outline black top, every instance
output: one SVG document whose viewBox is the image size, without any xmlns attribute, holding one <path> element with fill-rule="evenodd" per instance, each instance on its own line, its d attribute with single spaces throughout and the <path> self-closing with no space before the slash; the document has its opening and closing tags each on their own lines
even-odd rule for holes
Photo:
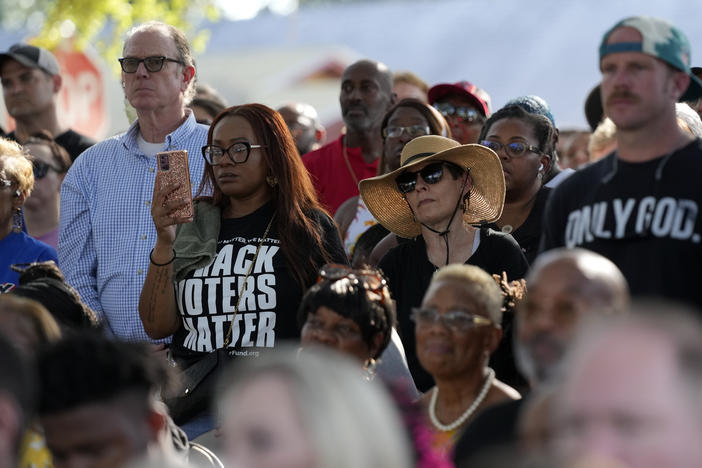
<svg viewBox="0 0 702 468">
<path fill-rule="evenodd" d="M 600 253 L 614 262 L 626 277 L 633 295 L 660 296 L 702 306 L 702 289 L 699 285 L 702 278 L 702 226 L 699 214 L 702 201 L 702 185 L 699 178 L 702 173 L 702 141 L 698 139 L 674 153 L 641 163 L 629 163 L 619 160 L 614 153 L 575 173 L 556 188 L 547 203 L 541 251 L 559 247 L 582 247 Z"/>
<path fill-rule="evenodd" d="M 510 400 L 484 409 L 467 425 L 456 442 L 454 454 L 454 461 L 457 468 L 481 467 L 488 466 L 480 462 L 483 456 L 488 457 L 494 453 L 499 453 L 504 456 L 506 451 L 511 452 L 516 452 L 518 439 L 518 420 L 524 399 Z"/>
<path fill-rule="evenodd" d="M 401 336 L 406 353 L 409 367 L 418 389 L 425 391 L 433 386 L 433 379 L 421 366 L 416 355 L 416 348 L 414 332 L 414 325 L 410 319 L 411 308 L 419 306 L 433 274 L 438 268 L 428 260 L 424 239 L 420 236 L 415 239 L 403 243 L 392 249 L 380 260 L 379 267 L 386 276 L 391 293 L 397 304 L 398 330 Z M 506 272 L 510 281 L 525 277 L 528 266 L 527 262 L 519 246 L 511 235 L 495 231 L 488 228 L 480 228 L 480 244 L 475 252 L 465 263 L 480 267 L 490 274 L 500 274 Z M 495 369 L 499 378 L 503 378 L 499 369 Z M 511 318 L 505 314 L 505 319 L 511 323 Z"/>
<path fill-rule="evenodd" d="M 243 292 L 232 331 L 232 341 L 228 348 L 230 356 L 256 358 L 261 350 L 274 347 L 282 340 L 299 339 L 296 318 L 297 310 L 304 291 L 296 281 L 284 255 L 280 248 L 280 241 L 274 222 L 262 244 L 245 288 L 244 281 L 260 241 L 273 214 L 273 203 L 269 203 L 245 217 L 222 220 L 216 256 L 208 266 L 189 272 L 183 280 L 176 282 L 177 306 L 183 320 L 182 327 L 173 335 L 172 348 L 175 357 L 188 360 L 222 347 L 234 315 L 239 291 Z M 322 228 L 322 237 L 333 262 L 348 263 L 336 226 L 328 216 L 320 212 L 311 214 Z M 320 252 L 309 252 L 319 266 L 323 263 Z"/>
<path fill-rule="evenodd" d="M 73 161 L 85 150 L 96 143 L 95 141 L 70 129 L 54 138 L 55 142 L 65 148 Z M 16 141 L 15 132 L 8 133 L 6 137 Z"/>
<path fill-rule="evenodd" d="M 548 187 L 542 187 L 537 193 L 534 203 L 528 216 L 522 225 L 517 229 L 511 232 L 512 237 L 517 241 L 530 265 L 538 255 L 543 228 L 542 223 L 547 201 L 552 189 Z M 488 226 L 498 231 L 499 229 L 496 224 L 492 224 Z"/>
</svg>

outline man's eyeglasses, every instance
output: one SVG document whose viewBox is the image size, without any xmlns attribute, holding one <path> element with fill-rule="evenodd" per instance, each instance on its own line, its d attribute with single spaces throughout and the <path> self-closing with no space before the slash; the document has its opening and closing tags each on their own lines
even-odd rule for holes
<svg viewBox="0 0 702 468">
<path fill-rule="evenodd" d="M 251 149 L 261 148 L 265 148 L 265 145 L 252 145 L 245 141 L 234 143 L 225 149 L 215 145 L 207 145 L 202 147 L 202 154 L 208 164 L 215 166 L 221 164 L 223 156 L 226 154 L 233 164 L 242 164 L 247 161 L 251 151 Z"/>
<path fill-rule="evenodd" d="M 444 326 L 454 331 L 463 332 L 473 328 L 492 325 L 495 323 L 491 320 L 482 316 L 468 313 L 462 310 L 451 310 L 441 315 L 436 309 L 428 308 L 412 308 L 410 318 L 418 325 L 426 326 L 435 324 L 439 322 Z"/>
<path fill-rule="evenodd" d="M 527 151 L 536 153 L 537 154 L 544 154 L 538 147 L 520 142 L 513 142 L 505 145 L 496 141 L 484 140 L 480 142 L 481 145 L 491 149 L 496 153 L 503 149 L 504 149 L 507 154 L 512 157 L 522 157 Z"/>
<path fill-rule="evenodd" d="M 140 63 L 143 62 L 147 71 L 152 72 L 157 72 L 162 69 L 165 61 L 177 63 L 184 65 L 184 63 L 180 60 L 170 58 L 163 56 L 150 56 L 142 59 L 134 57 L 126 57 L 117 59 L 119 60 L 122 70 L 126 73 L 135 73 L 137 70 Z"/>
<path fill-rule="evenodd" d="M 457 118 L 464 122 L 474 123 L 473 122 L 481 123 L 486 119 L 476 109 L 466 106 L 454 106 L 449 103 L 435 103 L 433 106 L 446 118 L 453 117 Z"/>
<path fill-rule="evenodd" d="M 383 131 L 383 137 L 388 138 L 398 138 L 402 136 L 402 134 L 406 132 L 408 136 L 414 138 L 420 136 L 427 135 L 431 132 L 429 126 L 421 125 L 415 125 L 407 127 L 395 126 L 386 127 Z"/>
<path fill-rule="evenodd" d="M 425 183 L 432 185 L 440 182 L 444 174 L 444 166 L 450 164 L 450 163 L 443 161 L 429 164 L 417 172 L 406 171 L 397 176 L 395 180 L 398 189 L 402 194 L 406 194 L 415 190 L 417 181 L 417 175 L 421 176 Z"/>
<path fill-rule="evenodd" d="M 36 180 L 44 178 L 47 175 L 49 170 L 52 170 L 60 174 L 60 170 L 47 163 L 40 161 L 35 160 L 32 161 L 34 177 Z"/>
</svg>

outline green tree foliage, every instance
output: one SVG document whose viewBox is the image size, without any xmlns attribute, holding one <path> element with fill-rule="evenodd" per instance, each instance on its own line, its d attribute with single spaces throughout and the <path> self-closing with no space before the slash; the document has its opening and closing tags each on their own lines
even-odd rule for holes
<svg viewBox="0 0 702 468">
<path fill-rule="evenodd" d="M 172 24 L 185 32 L 195 50 L 203 50 L 210 33 L 201 26 L 207 21 L 216 21 L 220 16 L 214 0 L 0 0 L 1 21 L 5 28 L 23 28 L 38 31 L 32 42 L 37 45 L 52 49 L 70 36 L 79 49 L 91 44 L 95 46 L 102 57 L 117 70 L 119 68 L 116 60 L 121 54 L 124 35 L 132 26 L 146 21 L 157 20 Z M 39 29 L 37 23 L 41 24 Z"/>
</svg>

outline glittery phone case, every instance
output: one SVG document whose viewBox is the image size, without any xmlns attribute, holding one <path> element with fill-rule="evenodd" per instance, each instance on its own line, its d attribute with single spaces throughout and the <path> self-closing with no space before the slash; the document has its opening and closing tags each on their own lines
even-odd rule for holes
<svg viewBox="0 0 702 468">
<path fill-rule="evenodd" d="M 164 184 L 181 184 L 178 189 L 167 196 L 167 200 L 181 199 L 186 201 L 187 205 L 180 209 L 175 211 L 174 215 L 178 217 L 193 218 L 193 210 L 187 151 L 185 150 L 176 150 L 157 153 L 157 171 L 155 183 L 160 187 Z"/>
</svg>

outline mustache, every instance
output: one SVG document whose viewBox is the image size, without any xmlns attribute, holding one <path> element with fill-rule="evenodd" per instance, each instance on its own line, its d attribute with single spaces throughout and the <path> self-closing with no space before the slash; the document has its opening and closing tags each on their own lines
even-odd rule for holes
<svg viewBox="0 0 702 468">
<path fill-rule="evenodd" d="M 613 100 L 622 99 L 627 99 L 636 102 L 640 101 L 640 97 L 628 91 L 616 91 L 609 95 L 605 103 L 610 105 Z"/>
</svg>

